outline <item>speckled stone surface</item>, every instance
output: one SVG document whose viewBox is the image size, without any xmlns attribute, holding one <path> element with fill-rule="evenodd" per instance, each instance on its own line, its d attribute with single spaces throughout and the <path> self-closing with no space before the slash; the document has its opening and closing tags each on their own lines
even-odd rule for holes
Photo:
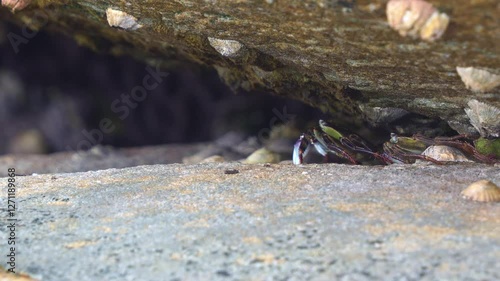
<svg viewBox="0 0 500 281">
<path fill-rule="evenodd" d="M 17 177 L 18 227 L 18 269 L 40 280 L 354 280 L 498 280 L 500 276 L 497 266 L 500 259 L 500 204 L 465 201 L 459 195 L 460 191 L 477 179 L 487 179 L 500 184 L 500 167 L 475 164 L 440 166 L 431 165 L 351 166 L 332 164 L 295 166 L 287 164 L 265 165 L 247 165 L 236 163 L 209 163 L 194 165 L 159 165 L 68 174 L 53 174 Z M 6 239 L 1 239 L 0 248 L 5 249 Z M 235 169 L 239 173 L 224 173 L 229 169 Z M 3 219 L 0 223 L 3 230 L 6 223 Z"/>
</svg>

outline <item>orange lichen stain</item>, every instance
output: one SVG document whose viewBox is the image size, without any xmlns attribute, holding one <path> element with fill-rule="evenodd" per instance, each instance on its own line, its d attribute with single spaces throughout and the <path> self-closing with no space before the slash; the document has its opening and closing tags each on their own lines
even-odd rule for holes
<svg viewBox="0 0 500 281">
<path fill-rule="evenodd" d="M 447 245 L 442 242 L 447 236 L 455 234 L 458 231 L 452 228 L 426 225 L 420 226 L 409 224 L 400 224 L 386 223 L 388 224 L 372 225 L 368 225 L 363 228 L 371 234 L 377 236 L 383 236 L 393 232 L 399 234 L 386 244 L 390 245 L 400 251 L 411 252 L 421 250 L 425 247 L 430 246 L 437 246 L 442 247 Z"/>
<path fill-rule="evenodd" d="M 198 220 L 193 220 L 188 222 L 183 225 L 183 227 L 187 228 L 189 227 L 202 228 L 206 228 L 210 227 L 210 226 L 209 222 L 205 219 L 196 219 Z"/>
<path fill-rule="evenodd" d="M 52 202 L 48 202 L 47 205 L 62 206 L 67 206 L 72 204 L 70 202 L 58 201 L 50 201 Z"/>
<path fill-rule="evenodd" d="M 57 224 L 54 222 L 50 222 L 48 225 L 48 226 L 51 231 L 55 231 L 57 228 Z"/>
<path fill-rule="evenodd" d="M 310 204 L 304 203 L 296 203 L 298 204 L 293 204 L 285 206 L 283 209 L 283 214 L 289 216 L 297 214 L 305 213 L 314 212 L 319 210 L 319 206 L 315 206 Z"/>
<path fill-rule="evenodd" d="M 225 199 L 223 204 L 226 206 L 236 207 L 237 209 L 241 209 L 251 214 L 256 216 L 260 216 L 264 214 L 262 206 L 257 203 L 249 202 L 247 201 L 243 198 L 232 197 L 232 198 Z"/>
<path fill-rule="evenodd" d="M 248 265 L 248 261 L 247 263 L 246 260 L 242 258 L 238 258 L 235 260 L 235 264 L 238 265 L 242 266 L 244 265 Z"/>
<path fill-rule="evenodd" d="M 107 175 L 102 175 L 98 177 L 91 177 L 84 180 L 81 180 L 75 185 L 74 181 L 70 184 L 74 185 L 79 188 L 100 187 L 111 184 L 118 184 L 116 183 L 125 184 L 132 184 L 137 183 L 150 182 L 156 180 L 157 178 L 153 176 L 146 176 L 134 178 L 130 178 L 124 179 L 120 177 L 116 177 Z M 60 183 L 63 184 L 66 182 L 61 179 Z M 66 185 L 70 183 L 66 183 Z"/>
<path fill-rule="evenodd" d="M 36 281 L 40 279 L 34 279 L 29 276 L 29 275 L 21 273 L 14 273 L 8 272 L 5 270 L 0 270 L 0 281 Z M 4 269 L 1 267 L 0 265 L 0 269 Z"/>
<path fill-rule="evenodd" d="M 497 215 L 500 213 L 500 206 L 482 206 L 479 208 L 475 208 L 477 209 L 470 210 L 463 215 L 462 217 L 465 221 L 472 222 L 488 222 L 492 224 L 500 225 L 500 216 Z"/>
<path fill-rule="evenodd" d="M 183 260 L 183 257 L 181 253 L 175 252 L 171 254 L 170 257 L 171 260 L 179 261 Z"/>
<path fill-rule="evenodd" d="M 233 208 L 229 207 L 228 208 L 227 206 L 223 208 L 223 213 L 226 215 L 230 215 L 234 213 L 235 211 Z"/>
<path fill-rule="evenodd" d="M 178 193 L 184 195 L 189 195 L 194 194 L 194 191 L 191 189 L 182 189 L 181 191 L 180 189 Z"/>
<path fill-rule="evenodd" d="M 344 212 L 363 213 L 364 215 L 369 217 L 374 215 L 380 213 L 381 210 L 386 210 L 389 208 L 385 205 L 380 203 L 344 203 L 338 202 L 340 203 L 330 204 L 327 206 L 332 209 Z"/>
<path fill-rule="evenodd" d="M 196 184 L 203 183 L 208 184 L 207 188 L 217 188 L 218 184 L 226 180 L 223 176 L 223 171 L 215 171 L 211 170 L 206 172 L 197 174 L 192 174 L 184 176 L 179 177 L 175 179 L 166 186 L 167 189 L 184 189 L 187 187 L 192 186 Z"/>
<path fill-rule="evenodd" d="M 280 258 L 276 258 L 272 253 L 264 253 L 262 254 L 256 255 L 252 255 L 251 259 L 251 263 L 256 263 L 273 264 L 282 264 L 285 262 L 284 260 Z"/>
<path fill-rule="evenodd" d="M 94 230 L 100 232 L 109 233 L 113 230 L 109 227 L 105 226 L 98 226 L 94 228 Z"/>
<path fill-rule="evenodd" d="M 116 218 L 120 217 L 121 218 L 132 218 L 136 216 L 136 213 L 132 212 L 127 212 L 119 214 L 118 214 L 114 217 Z M 112 220 L 110 221 L 114 221 L 116 219 L 111 218 Z"/>
<path fill-rule="evenodd" d="M 87 241 L 83 240 L 81 241 L 77 241 L 65 244 L 64 245 L 65 248 L 72 249 L 82 248 L 82 247 L 95 244 L 97 242 L 91 241 Z"/>
<path fill-rule="evenodd" d="M 105 223 L 109 223 L 114 221 L 114 218 L 112 217 L 103 217 L 105 218 L 101 218 L 101 222 Z"/>
<path fill-rule="evenodd" d="M 497 215 L 500 213 L 500 206 L 490 205 L 492 206 L 481 206 L 478 208 L 471 210 L 469 210 L 463 214 L 462 213 L 461 219 L 470 226 L 465 229 L 464 232 L 471 236 L 486 237 L 498 239 L 498 227 L 500 224 L 500 216 Z"/>
<path fill-rule="evenodd" d="M 255 236 L 249 236 L 247 237 L 243 237 L 242 240 L 244 243 L 251 244 L 262 244 L 262 240 L 259 238 Z"/>
</svg>

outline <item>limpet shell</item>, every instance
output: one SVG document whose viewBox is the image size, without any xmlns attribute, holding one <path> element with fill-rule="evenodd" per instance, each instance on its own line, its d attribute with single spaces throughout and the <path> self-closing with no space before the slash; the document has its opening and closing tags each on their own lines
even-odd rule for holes
<svg viewBox="0 0 500 281">
<path fill-rule="evenodd" d="M 218 163 L 225 162 L 225 158 L 219 155 L 214 155 L 209 157 L 208 157 L 202 160 L 200 163 Z"/>
<path fill-rule="evenodd" d="M 394 29 L 398 31 L 400 35 L 415 38 L 419 37 L 424 40 L 429 41 L 433 41 L 441 37 L 445 31 L 449 23 L 449 17 L 445 13 L 441 13 L 431 4 L 423 0 L 391 0 L 387 3 L 386 12 L 389 25 Z"/>
<path fill-rule="evenodd" d="M 487 180 L 480 180 L 473 183 L 461 192 L 462 198 L 482 202 L 500 202 L 500 188 L 492 182 Z"/>
<path fill-rule="evenodd" d="M 109 7 L 106 11 L 107 20 L 109 25 L 112 27 L 119 27 L 128 30 L 135 30 L 142 27 L 143 26 L 137 23 L 137 19 L 133 16 L 130 15 L 125 12 L 117 10 L 110 8 Z"/>
<path fill-rule="evenodd" d="M 269 163 L 278 163 L 282 160 L 281 159 L 278 153 L 273 152 L 265 148 L 262 148 L 257 150 L 250 155 L 244 160 L 243 159 L 243 163 L 248 164 Z"/>
<path fill-rule="evenodd" d="M 433 158 L 433 159 L 444 162 L 474 162 L 470 160 L 461 152 L 461 151 L 455 148 L 447 146 L 439 145 L 432 145 L 434 146 L 429 146 L 422 154 L 422 155 Z"/>
<path fill-rule="evenodd" d="M 464 67 L 456 67 L 457 72 L 467 88 L 473 91 L 478 92 L 487 92 L 491 90 L 500 85 L 500 75 L 493 70 L 488 69 L 484 68 Z"/>
<path fill-rule="evenodd" d="M 9 8 L 14 12 L 17 10 L 21 10 L 28 6 L 32 1 L 33 0 L 2 0 L 1 3 L 2 6 L 5 6 Z"/>
<path fill-rule="evenodd" d="M 469 108 L 464 109 L 466 113 L 470 120 L 470 122 L 479 133 L 483 137 L 493 137 L 497 138 L 500 137 L 500 109 L 494 106 L 473 99 L 468 102 Z"/>
</svg>

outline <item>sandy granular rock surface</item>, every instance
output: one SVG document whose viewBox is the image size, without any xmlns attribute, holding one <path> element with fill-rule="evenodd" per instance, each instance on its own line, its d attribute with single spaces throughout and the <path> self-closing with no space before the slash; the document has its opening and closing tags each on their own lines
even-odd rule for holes
<svg viewBox="0 0 500 281">
<path fill-rule="evenodd" d="M 352 166 L 333 164 L 295 166 L 286 164 L 270 165 L 245 165 L 237 163 L 211 163 L 194 165 L 158 165 L 67 174 L 52 174 L 17 177 L 18 229 L 17 269 L 41 280 L 353 280 L 500 280 L 497 264 L 500 259 L 500 204 L 465 201 L 459 195 L 460 191 L 474 181 L 485 178 L 500 184 L 500 167 L 472 164 L 442 166 L 428 165 Z M 5 238 L 0 243 L 2 250 L 7 247 Z M 227 174 L 229 169 L 235 169 L 239 173 Z M 7 222 L 1 220 L 2 230 Z"/>
</svg>

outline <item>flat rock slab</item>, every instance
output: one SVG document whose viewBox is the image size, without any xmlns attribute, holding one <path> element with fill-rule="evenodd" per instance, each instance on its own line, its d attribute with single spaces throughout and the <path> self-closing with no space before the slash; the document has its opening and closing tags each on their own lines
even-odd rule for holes
<svg viewBox="0 0 500 281">
<path fill-rule="evenodd" d="M 209 163 L 194 165 L 159 165 L 68 174 L 52 174 L 17 177 L 18 231 L 17 269 L 42 280 L 357 280 L 499 280 L 498 261 L 500 257 L 500 204 L 471 202 L 461 198 L 458 193 L 473 181 L 485 178 L 500 184 L 500 167 L 471 164 L 443 166 L 427 165 L 353 166 L 333 164 L 296 166 L 284 164 L 274 165 L 245 165 L 237 163 Z M 6 238 L 0 241 L 1 249 L 6 249 Z M 7 221 L 1 220 L 1 228 L 5 229 Z"/>
</svg>

